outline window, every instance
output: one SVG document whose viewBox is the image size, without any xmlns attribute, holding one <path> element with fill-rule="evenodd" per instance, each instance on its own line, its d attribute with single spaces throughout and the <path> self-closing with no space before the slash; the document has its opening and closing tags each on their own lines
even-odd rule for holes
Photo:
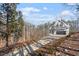
<svg viewBox="0 0 79 59">
<path fill-rule="evenodd" d="M 66 35 L 66 31 L 57 31 L 56 34 L 62 35 Z"/>
</svg>

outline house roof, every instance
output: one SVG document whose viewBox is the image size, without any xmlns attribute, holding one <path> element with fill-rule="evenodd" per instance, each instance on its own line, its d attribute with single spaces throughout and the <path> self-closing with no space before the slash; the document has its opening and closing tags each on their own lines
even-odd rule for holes
<svg viewBox="0 0 79 59">
<path fill-rule="evenodd" d="M 57 26 L 55 27 L 60 26 L 60 27 L 64 26 L 68 27 L 70 25 L 68 23 L 63 20 L 59 20 L 55 22 L 54 26 Z"/>
</svg>

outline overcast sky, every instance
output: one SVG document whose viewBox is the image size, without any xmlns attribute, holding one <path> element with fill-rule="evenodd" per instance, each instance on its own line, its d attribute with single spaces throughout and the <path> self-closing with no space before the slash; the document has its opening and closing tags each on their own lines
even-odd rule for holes
<svg viewBox="0 0 79 59">
<path fill-rule="evenodd" d="M 55 20 L 56 17 L 61 17 L 61 16 L 66 19 L 74 18 L 75 17 L 73 13 L 74 13 L 75 10 L 73 10 L 67 6 L 63 5 L 65 4 L 61 4 L 51 3 L 52 4 L 48 3 L 22 3 L 18 5 L 17 10 L 18 10 L 22 11 L 24 20 L 33 24 L 36 25 L 43 23 L 45 23 L 49 21 L 51 22 Z"/>
</svg>

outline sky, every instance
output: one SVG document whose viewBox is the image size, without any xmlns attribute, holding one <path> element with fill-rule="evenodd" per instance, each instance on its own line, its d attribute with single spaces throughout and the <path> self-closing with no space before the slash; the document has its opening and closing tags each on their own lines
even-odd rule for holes
<svg viewBox="0 0 79 59">
<path fill-rule="evenodd" d="M 54 21 L 59 18 L 61 17 L 65 19 L 66 20 L 73 18 L 75 18 L 74 11 L 76 10 L 73 10 L 73 9 L 69 7 L 64 4 L 60 3 L 21 3 L 17 6 L 17 10 L 18 10 L 22 11 L 23 15 L 24 21 L 31 23 L 35 25 L 37 25 L 45 23 L 49 21 L 50 22 Z"/>
</svg>

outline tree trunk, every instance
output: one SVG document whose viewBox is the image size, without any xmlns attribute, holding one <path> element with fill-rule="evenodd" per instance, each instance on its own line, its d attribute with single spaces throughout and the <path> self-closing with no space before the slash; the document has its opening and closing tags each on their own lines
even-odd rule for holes
<svg viewBox="0 0 79 59">
<path fill-rule="evenodd" d="M 6 36 L 6 47 L 8 47 L 8 33 Z"/>
<path fill-rule="evenodd" d="M 6 28 L 6 33 L 7 31 L 6 38 L 6 47 L 8 47 L 8 41 L 9 33 L 9 29 L 8 25 L 9 21 L 8 22 L 9 18 L 8 20 L 9 15 L 7 11 L 7 17 Z"/>
</svg>

